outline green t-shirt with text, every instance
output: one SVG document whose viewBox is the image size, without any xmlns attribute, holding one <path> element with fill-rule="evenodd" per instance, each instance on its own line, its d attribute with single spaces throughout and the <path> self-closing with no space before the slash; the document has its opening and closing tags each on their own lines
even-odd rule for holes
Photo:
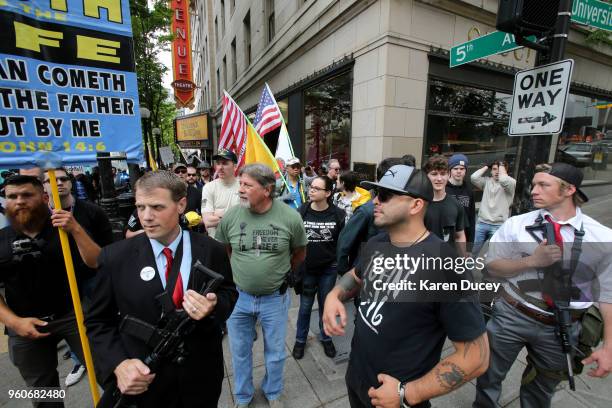
<svg viewBox="0 0 612 408">
<path fill-rule="evenodd" d="M 296 210 L 281 202 L 274 200 L 271 208 L 265 214 L 257 214 L 239 205 L 232 207 L 228 209 L 217 229 L 215 238 L 221 242 L 230 245 L 232 249 L 232 255 L 230 260 L 235 284 L 242 290 L 253 295 L 263 295 L 270 294 L 281 286 L 290 267 L 291 254 L 294 249 L 307 246 L 307 238 L 301 217 Z"/>
</svg>

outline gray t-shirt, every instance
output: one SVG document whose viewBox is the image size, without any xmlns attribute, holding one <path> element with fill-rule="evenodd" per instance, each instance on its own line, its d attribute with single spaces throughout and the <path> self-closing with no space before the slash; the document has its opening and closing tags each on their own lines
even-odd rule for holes
<svg viewBox="0 0 612 408">
<path fill-rule="evenodd" d="M 308 242 L 302 220 L 298 212 L 282 202 L 274 200 L 271 208 L 265 214 L 257 214 L 239 205 L 231 208 L 227 211 L 217 229 L 215 238 L 223 243 L 231 245 L 232 253 L 230 260 L 235 284 L 242 290 L 254 295 L 262 295 L 271 294 L 281 286 L 285 277 L 291 266 L 290 262 L 291 254 L 294 249 L 306 246 Z"/>
</svg>

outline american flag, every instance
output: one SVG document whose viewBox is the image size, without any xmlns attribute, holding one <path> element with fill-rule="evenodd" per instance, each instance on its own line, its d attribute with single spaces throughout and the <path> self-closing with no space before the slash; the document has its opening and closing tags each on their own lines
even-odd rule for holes
<svg viewBox="0 0 612 408">
<path fill-rule="evenodd" d="M 268 84 L 266 83 L 262 91 L 254 122 L 257 133 L 263 138 L 265 134 L 267 134 L 282 125 L 282 117 Z"/>
<path fill-rule="evenodd" d="M 241 168 L 244 164 L 245 159 L 244 154 L 246 148 L 247 132 L 247 128 L 246 117 L 234 100 L 224 91 L 223 102 L 222 122 L 221 133 L 221 138 L 219 142 L 219 149 L 226 149 L 234 152 L 238 159 L 237 169 Z"/>
</svg>

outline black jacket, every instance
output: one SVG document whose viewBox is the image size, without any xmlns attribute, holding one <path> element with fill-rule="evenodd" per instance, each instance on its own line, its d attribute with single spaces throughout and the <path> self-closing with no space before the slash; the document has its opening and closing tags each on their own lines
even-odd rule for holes
<svg viewBox="0 0 612 408">
<path fill-rule="evenodd" d="M 378 234 L 379 230 L 374 224 L 374 218 L 373 214 L 374 208 L 373 202 L 370 200 L 357 208 L 340 233 L 337 246 L 337 272 L 342 275 L 347 272 L 354 266 L 358 256 L 361 244 L 366 242 L 372 237 Z"/>
<path fill-rule="evenodd" d="M 114 380 L 113 372 L 119 363 L 128 358 L 144 359 L 152 350 L 142 342 L 118 331 L 122 316 L 131 315 L 156 326 L 162 310 L 154 298 L 164 290 L 158 274 L 150 281 L 141 280 L 140 272 L 146 265 L 157 269 L 152 248 L 147 236 L 143 233 L 129 239 L 120 241 L 103 248 L 98 261 L 99 267 L 91 305 L 85 316 L 85 322 L 93 354 L 99 381 L 104 384 Z M 211 350 L 221 350 L 221 324 L 230 316 L 238 295 L 233 282 L 229 259 L 222 244 L 202 234 L 190 233 L 191 241 L 192 262 L 199 260 L 206 266 L 224 276 L 225 280 L 216 293 L 218 301 L 213 313 L 199 322 L 196 328 L 185 340 L 185 346 L 188 356 L 183 366 L 195 376 L 198 370 L 205 370 Z M 187 288 L 195 288 L 192 274 Z"/>
</svg>

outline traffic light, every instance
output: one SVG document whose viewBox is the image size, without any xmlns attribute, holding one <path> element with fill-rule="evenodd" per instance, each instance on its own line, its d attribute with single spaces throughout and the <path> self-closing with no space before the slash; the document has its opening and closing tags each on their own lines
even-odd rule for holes
<svg viewBox="0 0 612 408">
<path fill-rule="evenodd" d="M 556 23 L 560 0 L 499 0 L 499 5 L 496 24 L 496 28 L 501 31 L 523 36 L 534 35 L 539 36 L 554 29 Z"/>
</svg>

